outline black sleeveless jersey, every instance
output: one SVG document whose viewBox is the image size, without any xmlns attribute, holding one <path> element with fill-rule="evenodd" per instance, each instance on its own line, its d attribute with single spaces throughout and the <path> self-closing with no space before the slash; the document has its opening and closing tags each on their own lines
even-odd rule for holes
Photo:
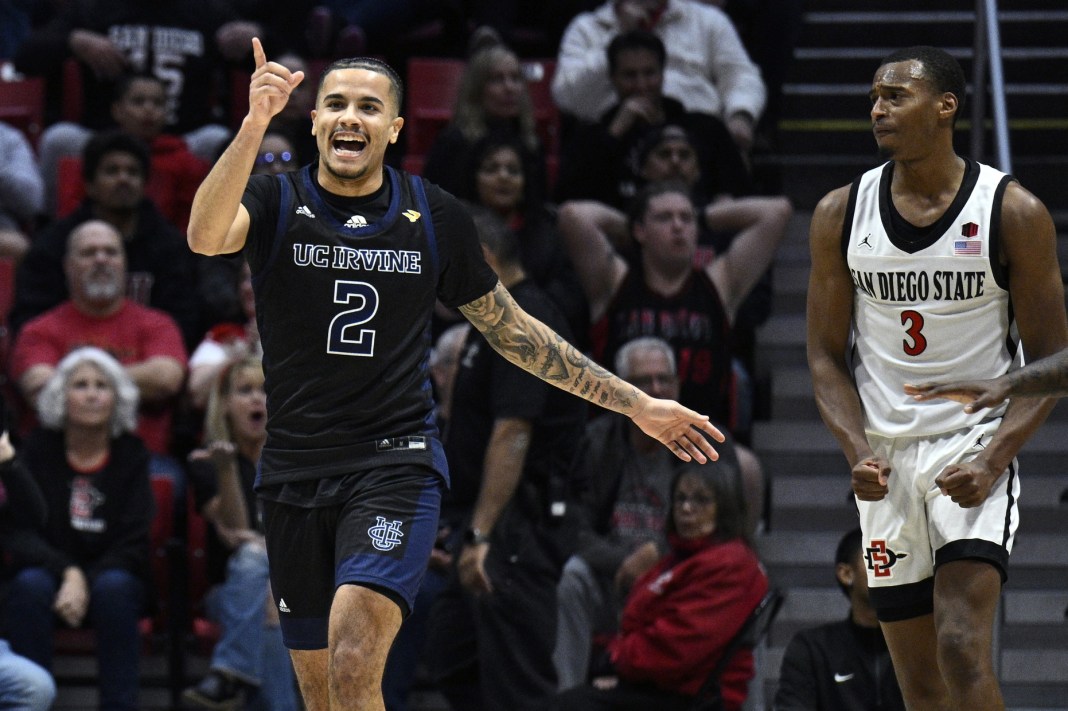
<svg viewBox="0 0 1068 711">
<path fill-rule="evenodd" d="M 373 195 L 355 198 L 332 195 L 321 188 L 316 179 L 317 163 L 293 173 L 251 177 L 242 202 L 252 217 L 245 252 L 252 271 L 258 322 L 263 347 L 268 411 L 268 435 L 261 462 L 260 486 L 349 474 L 385 464 L 418 463 L 432 467 L 448 478 L 435 420 L 428 366 L 431 315 L 437 298 L 449 307 L 467 303 L 491 291 L 497 278 L 484 260 L 473 223 L 458 201 L 423 179 L 386 167 L 382 188 Z"/>
<path fill-rule="evenodd" d="M 680 386 L 680 402 L 722 424 L 728 423 L 730 412 L 731 354 L 730 323 L 716 288 L 703 269 L 695 268 L 684 286 L 675 295 L 663 296 L 650 290 L 642 279 L 640 270 L 632 268 L 628 272 L 602 318 L 592 327 L 591 336 L 594 359 L 609 368 L 614 368 L 616 353 L 628 341 L 641 336 L 657 336 L 668 342 L 675 350 Z"/>
</svg>

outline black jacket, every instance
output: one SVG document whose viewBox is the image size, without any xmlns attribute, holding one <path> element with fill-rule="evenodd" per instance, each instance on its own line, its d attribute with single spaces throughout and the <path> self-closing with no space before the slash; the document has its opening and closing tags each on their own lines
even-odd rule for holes
<svg viewBox="0 0 1068 711">
<path fill-rule="evenodd" d="M 882 634 L 878 628 L 863 628 L 848 619 L 798 632 L 790 642 L 783 656 L 778 689 L 774 702 L 773 711 L 904 711 L 905 707 L 895 676 L 889 652 Z"/>
<path fill-rule="evenodd" d="M 4 545 L 16 569 L 33 566 L 45 568 L 60 579 L 67 566 L 82 568 L 90 582 L 105 569 L 125 569 L 149 582 L 150 528 L 155 508 L 149 477 L 149 455 L 141 440 L 131 434 L 112 439 L 110 457 L 101 471 L 81 476 L 68 465 L 63 432 L 39 428 L 24 439 L 18 455 L 40 487 L 46 501 L 47 520 L 43 528 L 28 528 L 12 531 Z"/>
</svg>

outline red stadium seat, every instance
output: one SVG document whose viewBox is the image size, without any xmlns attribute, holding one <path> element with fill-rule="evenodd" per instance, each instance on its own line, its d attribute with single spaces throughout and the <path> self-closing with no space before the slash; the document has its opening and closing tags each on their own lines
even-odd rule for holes
<svg viewBox="0 0 1068 711">
<path fill-rule="evenodd" d="M 84 111 L 84 92 L 82 72 L 82 68 L 78 60 L 72 58 L 65 60 L 62 69 L 62 86 L 63 96 L 61 117 L 63 121 L 81 123 Z"/>
<path fill-rule="evenodd" d="M 195 653 L 208 656 L 219 637 L 220 630 L 217 624 L 207 616 L 204 604 L 205 598 L 211 587 L 208 577 L 207 554 L 208 530 L 209 524 L 196 509 L 191 491 L 187 499 L 186 517 L 187 551 L 186 563 L 187 567 L 186 594 L 189 602 L 190 618 L 190 630 Z"/>
<path fill-rule="evenodd" d="M 15 81 L 0 81 L 0 120 L 20 129 L 27 137 L 31 144 L 36 148 L 40 134 L 43 129 L 44 103 L 44 80 L 40 78 L 28 78 Z"/>
<path fill-rule="evenodd" d="M 57 177 L 56 218 L 62 218 L 73 212 L 85 198 L 85 186 L 82 174 L 82 161 L 80 157 L 74 156 L 66 156 L 59 159 L 57 167 Z"/>
<path fill-rule="evenodd" d="M 414 57 L 408 60 L 405 120 L 406 146 L 408 155 L 423 157 L 428 153 L 438 132 L 450 121 L 459 83 L 465 64 L 464 60 L 437 58 Z"/>
</svg>

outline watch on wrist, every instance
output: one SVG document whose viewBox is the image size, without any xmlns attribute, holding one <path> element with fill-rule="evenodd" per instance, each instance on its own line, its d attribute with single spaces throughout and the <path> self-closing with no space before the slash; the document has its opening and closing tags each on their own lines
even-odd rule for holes
<svg viewBox="0 0 1068 711">
<path fill-rule="evenodd" d="M 484 534 L 480 529 L 472 527 L 466 529 L 463 536 L 463 540 L 466 545 L 478 545 L 489 542 L 489 538 L 488 534 Z"/>
</svg>

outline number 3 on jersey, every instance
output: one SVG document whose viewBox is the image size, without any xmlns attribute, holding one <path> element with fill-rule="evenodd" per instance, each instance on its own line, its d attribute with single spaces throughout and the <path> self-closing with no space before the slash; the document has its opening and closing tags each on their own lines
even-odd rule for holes
<svg viewBox="0 0 1068 711">
<path fill-rule="evenodd" d="M 369 322 L 376 314 L 379 303 L 379 296 L 377 291 L 370 283 L 338 280 L 335 284 L 334 303 L 347 305 L 357 303 L 357 308 L 346 310 L 339 313 L 331 320 L 328 335 L 328 353 L 342 355 L 371 357 L 374 353 L 375 330 L 358 327 Z M 358 329 L 357 333 L 351 332 Z"/>
<path fill-rule="evenodd" d="M 919 312 L 912 310 L 906 310 L 901 312 L 900 318 L 903 326 L 906 326 L 905 332 L 908 338 L 902 340 L 902 344 L 905 354 L 912 356 L 916 356 L 921 354 L 926 350 L 927 344 L 926 338 L 922 333 L 924 322 L 923 316 Z"/>
</svg>

